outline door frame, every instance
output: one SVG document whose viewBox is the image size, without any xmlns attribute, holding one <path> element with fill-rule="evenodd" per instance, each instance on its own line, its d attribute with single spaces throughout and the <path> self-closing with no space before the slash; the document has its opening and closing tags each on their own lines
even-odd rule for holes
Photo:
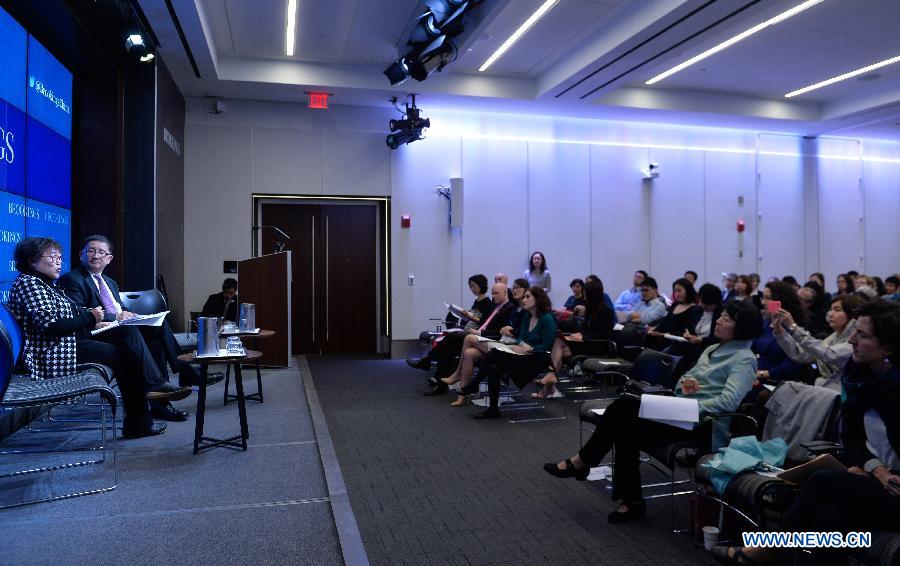
<svg viewBox="0 0 900 566">
<path fill-rule="evenodd" d="M 263 204 L 331 205 L 352 204 L 368 204 L 376 207 L 376 237 L 378 241 L 376 248 L 376 264 L 380 272 L 376 274 L 376 302 L 377 308 L 376 317 L 377 323 L 376 352 L 380 354 L 389 354 L 391 341 L 391 252 L 390 248 L 391 236 L 391 197 L 365 196 L 283 195 L 279 194 L 252 193 L 252 226 L 257 226 L 261 215 L 261 208 Z M 252 257 L 258 257 L 261 243 L 261 233 L 256 230 L 251 230 Z"/>
</svg>

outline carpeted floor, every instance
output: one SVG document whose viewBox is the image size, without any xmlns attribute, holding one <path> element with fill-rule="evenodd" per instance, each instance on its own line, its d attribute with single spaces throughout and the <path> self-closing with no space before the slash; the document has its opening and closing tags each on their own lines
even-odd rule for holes
<svg viewBox="0 0 900 566">
<path fill-rule="evenodd" d="M 299 369 L 264 371 L 265 404 L 247 401 L 250 436 L 248 452 L 218 448 L 192 455 L 196 394 L 175 405 L 192 413 L 190 421 L 170 424 L 166 433 L 158 437 L 118 442 L 118 488 L 108 493 L 0 511 L 0 564 L 343 564 L 313 425 Z M 210 387 L 206 416 L 206 434 L 221 437 L 239 433 L 237 404 L 222 405 L 223 383 Z M 39 482 L 37 488 L 63 490 L 79 479 L 92 486 L 109 477 L 93 467 L 57 473 Z M 31 481 L 5 481 L 0 487 L 0 501 L 16 497 L 35 483 Z M 22 430 L 2 446 L 8 450 L 18 436 L 20 443 L 32 443 L 47 436 Z M 23 456 L 3 456 L 4 471 L 23 462 Z M 246 393 L 256 392 L 255 379 L 245 370 Z M 85 436 L 66 434 L 71 444 Z"/>
<path fill-rule="evenodd" d="M 551 478 L 542 469 L 542 464 L 569 456 L 578 448 L 578 420 L 574 402 L 554 401 L 553 412 L 568 412 L 568 420 L 515 424 L 500 420 L 484 422 L 472 419 L 477 407 L 450 408 L 451 396 L 422 397 L 427 374 L 407 367 L 402 360 L 345 360 L 309 358 L 312 376 L 325 414 L 355 515 L 370 562 L 379 565 L 417 564 L 713 564 L 712 559 L 686 536 L 670 534 L 669 499 L 650 501 L 648 517 L 628 525 L 609 526 L 605 516 L 616 508 L 601 482 L 580 482 Z M 688 499 L 676 499 L 680 526 L 687 523 Z M 645 482 L 655 476 L 645 473 Z"/>
</svg>

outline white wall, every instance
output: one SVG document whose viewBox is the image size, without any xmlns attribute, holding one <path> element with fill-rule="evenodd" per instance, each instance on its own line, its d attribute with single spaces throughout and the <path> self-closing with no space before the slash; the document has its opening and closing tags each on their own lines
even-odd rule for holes
<svg viewBox="0 0 900 566">
<path fill-rule="evenodd" d="M 545 252 L 554 281 L 551 297 L 558 305 L 568 296 L 568 280 L 596 272 L 613 297 L 629 284 L 634 269 L 645 269 L 657 278 L 663 291 L 688 268 L 699 272 L 702 281 L 718 282 L 723 271 L 804 278 L 812 271 L 824 270 L 831 288 L 837 272 L 852 268 L 882 275 L 900 270 L 900 226 L 896 221 L 900 205 L 900 145 L 848 140 L 809 140 L 744 131 L 522 116 L 485 115 L 443 110 L 423 111 L 435 125 L 426 139 L 391 152 L 384 145 L 389 109 L 335 107 L 325 113 L 290 104 L 230 101 L 228 114 L 209 115 L 206 101 L 189 101 L 186 138 L 186 304 L 198 309 L 206 295 L 220 286 L 222 259 L 239 259 L 250 255 L 251 193 L 391 196 L 393 340 L 412 339 L 428 324 L 427 318 L 443 316 L 442 301 L 472 302 L 465 280 L 473 273 L 520 275 L 533 249 Z M 465 180 L 464 226 L 449 230 L 447 200 L 434 194 L 435 185 L 448 185 L 452 176 Z M 660 178 L 643 181 L 640 170 L 651 161 L 660 163 Z M 412 216 L 411 229 L 400 229 L 400 215 Z M 737 219 L 745 220 L 746 232 L 737 234 Z M 407 275 L 415 275 L 415 285 L 407 285 Z"/>
</svg>

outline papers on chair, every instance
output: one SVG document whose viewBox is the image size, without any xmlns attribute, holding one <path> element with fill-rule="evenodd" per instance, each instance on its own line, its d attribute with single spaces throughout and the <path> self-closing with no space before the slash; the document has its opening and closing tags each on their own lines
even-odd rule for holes
<svg viewBox="0 0 900 566">
<path fill-rule="evenodd" d="M 694 423 L 699 422 L 699 405 L 696 399 L 657 395 L 642 395 L 638 417 L 651 420 L 672 426 L 688 430 L 692 430 Z"/>
<path fill-rule="evenodd" d="M 120 326 L 133 325 L 144 326 L 153 326 L 157 327 L 161 325 L 169 311 L 162 312 L 148 315 L 135 315 L 129 318 L 118 321 L 113 321 L 103 328 L 96 329 L 91 331 L 91 335 L 93 336 Z"/>
<path fill-rule="evenodd" d="M 620 331 L 624 329 L 624 325 L 618 322 L 613 325 L 613 330 L 616 331 Z"/>
<path fill-rule="evenodd" d="M 591 409 L 591 412 L 598 415 L 598 416 L 602 416 L 605 413 L 606 409 L 607 408 L 597 408 L 595 409 Z"/>
<path fill-rule="evenodd" d="M 672 341 L 681 342 L 685 343 L 688 342 L 686 339 L 680 336 L 679 336 L 666 333 L 662 335 L 664 338 Z"/>
</svg>

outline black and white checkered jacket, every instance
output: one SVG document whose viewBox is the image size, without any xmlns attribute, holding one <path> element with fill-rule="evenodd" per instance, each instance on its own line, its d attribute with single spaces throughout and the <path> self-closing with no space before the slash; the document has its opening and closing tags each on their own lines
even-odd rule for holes
<svg viewBox="0 0 900 566">
<path fill-rule="evenodd" d="M 39 380 L 68 375 L 76 373 L 76 348 L 75 327 L 92 326 L 93 316 L 87 311 L 83 311 L 73 304 L 56 285 L 48 283 L 36 276 L 22 273 L 16 278 L 12 287 L 7 305 L 22 326 L 25 339 L 23 359 L 31 374 L 32 379 Z"/>
</svg>

